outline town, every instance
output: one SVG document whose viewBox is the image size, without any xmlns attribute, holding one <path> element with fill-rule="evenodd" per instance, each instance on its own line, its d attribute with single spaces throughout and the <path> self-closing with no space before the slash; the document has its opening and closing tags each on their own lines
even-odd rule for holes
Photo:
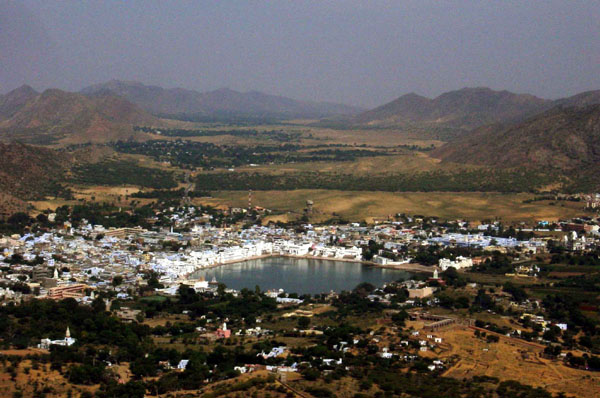
<svg viewBox="0 0 600 398">
<path fill-rule="evenodd" d="M 0 0 L 0 398 L 600 398 L 600 30 L 600 1 L 491 2 L 441 1 L 112 1 Z"/>
<path fill-rule="evenodd" d="M 124 324 L 150 326 L 135 332 L 139 339 L 153 338 L 142 359 L 131 353 L 102 355 L 101 369 L 65 362 L 65 351 L 98 344 L 94 327 L 65 319 L 49 321 L 47 326 L 10 338 L 4 334 L 3 347 L 21 349 L 37 361 L 49 354 L 54 366 L 84 394 L 100 381 L 94 372 L 113 376 L 115 384 L 103 384 L 107 393 L 125 386 L 161 394 L 173 391 L 172 382 L 187 383 L 189 390 L 213 391 L 218 381 L 256 373 L 254 383 L 276 386 L 285 394 L 327 394 L 328 388 L 313 385 L 316 379 L 329 383 L 364 365 L 357 362 L 358 355 L 372 355 L 399 368 L 418 369 L 421 375 L 459 377 L 469 360 L 469 344 L 482 345 L 480 356 L 505 354 L 504 347 L 521 347 L 519 357 L 536 358 L 540 373 L 550 363 L 560 364 L 573 380 L 589 377 L 600 369 L 596 320 L 584 314 L 598 312 L 596 276 L 587 279 L 580 264 L 598 264 L 599 219 L 588 217 L 552 222 L 523 223 L 477 222 L 401 214 L 374 223 L 314 224 L 299 222 L 292 225 L 270 223 L 263 225 L 257 215 L 267 209 L 224 209 L 184 204 L 146 209 L 143 225 L 103 226 L 101 216 L 93 215 L 97 223 L 76 215 L 82 211 L 66 207 L 31 218 L 13 214 L 3 225 L 22 230 L 0 238 L 2 312 L 7 316 L 23 305 L 44 317 L 72 302 L 81 311 L 116 319 Z M 398 277 L 378 287 L 365 282 L 342 291 L 327 290 L 315 295 L 273 287 L 263 292 L 258 285 L 236 290 L 217 280 L 206 280 L 197 272 L 267 258 L 327 260 L 399 272 Z M 210 369 L 212 350 L 221 350 L 240 343 L 246 352 Z M 579 299 L 543 294 L 550 285 L 568 292 L 582 288 Z M 331 316 L 347 320 L 335 327 L 327 322 Z M 554 391 L 577 390 L 577 383 Z M 203 374 L 200 381 L 187 380 L 198 373 Z M 319 355 L 310 346 L 323 346 Z M 518 383 L 517 390 L 532 388 Z M 195 352 L 193 346 L 209 349 Z M 499 387 L 508 388 L 499 377 Z M 465 346 L 464 339 L 475 339 Z M 174 348 L 184 343 L 185 350 Z M 44 301 L 49 307 L 37 307 Z M 532 365 L 526 361 L 517 367 Z"/>
<path fill-rule="evenodd" d="M 503 229 L 501 223 L 475 224 L 459 220 L 441 222 L 435 218 L 402 215 L 370 226 L 353 223 L 342 225 L 320 225 L 302 224 L 294 228 L 286 228 L 282 226 L 238 223 L 222 227 L 211 226 L 211 216 L 192 206 L 168 209 L 171 226 L 150 230 L 139 227 L 106 228 L 100 224 L 93 225 L 84 217 L 76 223 L 69 221 L 55 223 L 56 213 L 44 215 L 49 227 L 34 233 L 13 234 L 0 238 L 0 261 L 11 265 L 3 270 L 0 282 L 4 284 L 1 296 L 6 300 L 21 300 L 23 285 L 33 296 L 57 299 L 69 297 L 85 300 L 85 290 L 117 291 L 119 299 L 130 298 L 127 292 L 144 283 L 144 275 L 153 274 L 164 287 L 158 292 L 174 295 L 182 283 L 193 284 L 195 288 L 208 288 L 208 281 L 193 280 L 194 271 L 271 256 L 279 256 L 360 262 L 374 266 L 430 272 L 435 268 L 442 273 L 449 268 L 464 269 L 479 265 L 494 252 L 509 254 L 516 262 L 523 263 L 547 252 L 554 244 L 576 253 L 595 251 L 600 240 L 600 228 L 596 219 L 580 218 L 549 225 L 545 221 L 529 227 Z M 535 275 L 535 268 L 515 267 L 517 273 Z M 229 209 L 228 213 L 244 213 L 247 209 Z M 449 248 L 455 249 L 446 259 L 442 254 Z M 16 291 L 11 289 L 11 285 L 19 286 Z M 147 221 L 157 221 L 156 215 Z"/>
</svg>

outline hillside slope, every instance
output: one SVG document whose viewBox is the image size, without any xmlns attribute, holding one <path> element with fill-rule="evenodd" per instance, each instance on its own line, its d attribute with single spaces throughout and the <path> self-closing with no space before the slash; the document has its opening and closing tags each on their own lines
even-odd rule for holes
<svg viewBox="0 0 600 398">
<path fill-rule="evenodd" d="M 591 90 L 593 91 L 588 91 L 577 94 L 570 97 L 559 99 L 553 102 L 555 106 L 573 107 L 571 106 L 581 107 L 596 104 L 600 104 L 600 90 Z"/>
<path fill-rule="evenodd" d="M 527 94 L 517 94 L 506 91 L 497 91 L 481 88 L 466 88 L 445 93 L 433 99 L 417 95 L 413 93 L 405 95 L 389 103 L 361 114 L 355 118 L 355 122 L 362 124 L 377 125 L 387 125 L 413 123 L 448 127 L 468 130 L 486 124 L 518 120 L 550 108 L 553 101 L 543 99 Z"/>
<path fill-rule="evenodd" d="M 111 80 L 111 81 L 87 87 L 81 90 L 84 95 L 105 94 L 118 95 L 138 105 L 149 112 L 157 115 L 177 118 L 185 115 L 198 117 L 225 116 L 273 117 L 284 118 L 317 118 L 336 115 L 351 115 L 359 113 L 362 109 L 346 105 L 323 102 L 300 101 L 280 96 L 270 95 L 254 91 L 244 93 L 228 89 L 223 89 L 207 92 L 201 92 L 179 88 L 167 89 L 157 86 L 144 85 L 138 82 Z"/>
<path fill-rule="evenodd" d="M 563 170 L 600 170 L 600 105 L 592 105 L 585 107 L 558 107 L 534 117 L 524 122 L 507 125 L 491 125 L 480 128 L 432 152 L 432 156 L 439 158 L 447 162 L 467 163 L 506 168 L 510 167 L 549 168 Z"/>
<path fill-rule="evenodd" d="M 67 92 L 55 89 L 49 89 L 38 95 L 31 97 L 14 112 L 0 122 L 0 139 L 5 141 L 18 140 L 25 142 L 46 144 L 59 142 L 67 143 L 102 142 L 143 138 L 144 134 L 132 131 L 134 125 L 156 125 L 158 120 L 137 106 L 122 98 L 104 95 L 90 96 Z"/>
<path fill-rule="evenodd" d="M 64 178 L 64 174 L 72 164 L 68 155 L 54 150 L 16 143 L 6 144 L 0 143 L 0 191 L 13 197 L 26 200 L 40 198 L 50 195 L 54 195 L 63 190 L 60 183 Z"/>
<path fill-rule="evenodd" d="M 27 85 L 24 85 L 4 95 L 0 95 L 0 120 L 10 118 L 22 108 L 25 104 L 39 95 L 34 89 Z"/>
</svg>

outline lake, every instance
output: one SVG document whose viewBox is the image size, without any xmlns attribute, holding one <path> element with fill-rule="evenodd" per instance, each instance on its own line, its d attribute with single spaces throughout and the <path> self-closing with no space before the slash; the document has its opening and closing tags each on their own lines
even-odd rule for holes
<svg viewBox="0 0 600 398">
<path fill-rule="evenodd" d="M 360 283 L 368 282 L 376 286 L 380 286 L 387 282 L 410 278 L 412 274 L 406 271 L 377 268 L 358 263 L 329 260 L 277 257 L 270 257 L 225 265 L 195 272 L 193 278 L 203 277 L 209 281 L 215 278 L 229 287 L 238 290 L 245 288 L 253 289 L 257 285 L 263 290 L 283 288 L 287 293 L 312 294 L 325 293 L 333 290 L 337 292 L 344 290 L 351 290 Z"/>
</svg>

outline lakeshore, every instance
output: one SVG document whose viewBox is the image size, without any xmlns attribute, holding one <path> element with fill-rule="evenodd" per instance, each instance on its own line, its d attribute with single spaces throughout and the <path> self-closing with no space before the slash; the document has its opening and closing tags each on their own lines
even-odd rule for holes
<svg viewBox="0 0 600 398">
<path fill-rule="evenodd" d="M 412 278 L 412 272 L 398 269 L 391 269 L 374 266 L 363 261 L 341 261 L 337 259 L 327 259 L 301 256 L 278 256 L 269 255 L 256 259 L 252 259 L 198 270 L 189 278 L 210 280 L 215 279 L 233 289 L 240 290 L 244 288 L 252 289 L 257 286 L 264 290 L 275 289 L 281 289 L 291 293 L 306 294 L 318 294 L 333 291 L 340 292 L 344 290 L 351 290 L 360 283 L 367 282 L 377 286 L 402 279 L 408 279 Z"/>
<path fill-rule="evenodd" d="M 384 265 L 377 264 L 370 262 L 364 262 L 378 268 L 390 269 L 397 270 L 407 271 L 417 273 L 424 273 L 433 274 L 436 269 L 439 271 L 439 267 L 429 266 L 425 266 L 421 264 L 415 263 L 396 264 Z"/>
<path fill-rule="evenodd" d="M 232 264 L 242 263 L 250 261 L 274 258 L 306 259 L 313 260 L 332 261 L 339 262 L 356 263 L 375 268 L 405 271 L 420 273 L 426 273 L 433 274 L 435 269 L 440 270 L 436 267 L 430 267 L 415 263 L 393 264 L 383 265 L 370 261 L 353 259 L 335 258 L 315 256 L 305 255 L 294 255 L 274 253 L 254 256 L 239 260 L 232 260 L 206 266 L 193 271 L 186 275 L 186 279 L 193 279 L 191 276 L 199 271 L 212 269 Z"/>
</svg>

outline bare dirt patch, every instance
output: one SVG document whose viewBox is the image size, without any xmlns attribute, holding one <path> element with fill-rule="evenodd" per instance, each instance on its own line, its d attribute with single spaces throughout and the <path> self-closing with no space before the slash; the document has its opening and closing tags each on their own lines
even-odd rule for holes
<svg viewBox="0 0 600 398">
<path fill-rule="evenodd" d="M 488 343 L 482 339 L 475 337 L 472 330 L 466 329 L 456 329 L 436 333 L 447 343 L 448 349 L 441 354 L 449 357 L 455 355 L 461 358 L 456 364 L 445 372 L 444 376 L 460 379 L 484 375 L 498 378 L 502 380 L 516 380 L 525 384 L 543 387 L 553 392 L 563 392 L 579 397 L 596 397 L 600 395 L 600 375 L 595 373 L 571 368 L 566 366 L 560 361 L 554 361 L 541 358 L 539 354 L 542 350 L 536 347 L 522 343 L 516 339 L 502 339 L 497 343 Z"/>
</svg>

